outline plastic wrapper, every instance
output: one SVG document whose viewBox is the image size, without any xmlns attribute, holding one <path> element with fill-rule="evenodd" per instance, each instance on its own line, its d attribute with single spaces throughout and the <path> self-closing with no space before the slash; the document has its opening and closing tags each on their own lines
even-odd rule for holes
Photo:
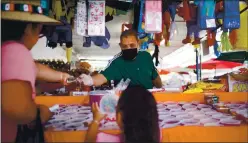
<svg viewBox="0 0 248 143">
<path fill-rule="evenodd" d="M 89 1 L 88 19 L 88 35 L 91 36 L 105 36 L 105 1 Z"/>
<path fill-rule="evenodd" d="M 170 26 L 170 30 L 169 28 L 170 34 L 170 38 L 168 39 L 172 40 L 175 39 L 173 38 L 177 36 L 179 32 L 177 26 L 175 22 L 172 22 Z"/>
<path fill-rule="evenodd" d="M 87 16 L 86 2 L 83 0 L 81 0 L 81 1 L 77 3 L 77 12 L 75 16 L 76 17 L 75 19 L 76 27 L 75 29 L 77 34 L 81 36 L 85 36 L 87 35 L 86 30 L 88 29 Z"/>
<path fill-rule="evenodd" d="M 145 4 L 145 31 L 148 33 L 158 33 L 162 32 L 162 0 L 158 0 L 154 1 L 146 1 Z"/>
</svg>

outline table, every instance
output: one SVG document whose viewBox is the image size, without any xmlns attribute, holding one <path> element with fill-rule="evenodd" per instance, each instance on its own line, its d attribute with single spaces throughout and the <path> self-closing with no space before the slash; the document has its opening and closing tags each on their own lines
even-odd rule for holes
<svg viewBox="0 0 248 143">
<path fill-rule="evenodd" d="M 248 142 L 248 125 L 244 125 L 240 126 L 236 126 L 216 127 L 212 127 L 190 126 L 182 127 L 182 126 L 171 128 L 166 129 L 162 129 L 162 141 L 165 142 Z M 86 131 L 45 131 L 45 138 L 46 142 L 83 142 L 85 138 Z M 88 104 L 89 100 L 89 96 L 83 96 L 77 97 L 67 96 L 61 97 L 63 96 L 37 96 L 35 100 L 37 104 L 43 104 L 48 106 L 52 106 L 55 104 Z M 204 94 L 194 94 L 172 93 L 156 93 L 154 95 L 157 102 L 172 101 L 197 101 L 204 102 Z M 233 102 L 242 101 L 248 101 L 248 93 L 241 92 L 243 93 L 215 93 L 219 97 L 221 101 L 229 101 Z M 117 130 L 112 130 L 108 131 L 103 131 L 113 134 L 118 134 L 121 132 Z"/>
</svg>

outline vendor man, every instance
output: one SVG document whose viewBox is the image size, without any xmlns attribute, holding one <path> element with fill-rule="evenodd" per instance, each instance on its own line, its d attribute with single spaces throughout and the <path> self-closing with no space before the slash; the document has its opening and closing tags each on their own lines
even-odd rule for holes
<svg viewBox="0 0 248 143">
<path fill-rule="evenodd" d="M 137 85 L 145 87 L 147 89 L 152 89 L 154 85 L 156 87 L 161 89 L 162 85 L 161 79 L 155 67 L 151 56 L 148 52 L 144 51 L 140 51 L 138 50 L 139 46 L 139 41 L 137 35 L 137 33 L 133 30 L 127 30 L 123 32 L 122 33 L 120 37 L 120 45 L 122 52 L 118 54 L 112 59 L 108 65 L 105 70 L 96 75 L 92 77 L 88 75 L 82 74 L 80 77 L 81 82 L 83 82 L 85 86 L 86 85 L 90 86 L 94 85 L 95 86 L 99 86 L 109 81 L 113 80 L 118 82 L 122 79 L 126 80 L 128 77 L 131 81 L 130 86 L 135 86 Z"/>
</svg>

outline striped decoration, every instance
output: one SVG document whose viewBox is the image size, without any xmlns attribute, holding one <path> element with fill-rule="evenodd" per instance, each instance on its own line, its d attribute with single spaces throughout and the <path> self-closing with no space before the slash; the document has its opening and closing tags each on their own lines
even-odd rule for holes
<svg viewBox="0 0 248 143">
<path fill-rule="evenodd" d="M 2 3 L 1 6 L 1 10 L 4 11 L 14 11 L 27 12 L 41 14 L 43 14 L 43 9 L 39 6 L 32 5 L 28 4 L 20 4 L 6 3 Z"/>
</svg>

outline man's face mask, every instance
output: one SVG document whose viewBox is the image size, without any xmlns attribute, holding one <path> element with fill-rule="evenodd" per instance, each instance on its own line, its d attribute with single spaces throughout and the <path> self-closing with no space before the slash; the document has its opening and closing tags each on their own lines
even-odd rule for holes
<svg viewBox="0 0 248 143">
<path fill-rule="evenodd" d="M 124 60 L 130 61 L 135 59 L 138 53 L 138 49 L 136 48 L 131 48 L 133 49 L 128 49 L 122 50 L 122 56 Z"/>
</svg>

